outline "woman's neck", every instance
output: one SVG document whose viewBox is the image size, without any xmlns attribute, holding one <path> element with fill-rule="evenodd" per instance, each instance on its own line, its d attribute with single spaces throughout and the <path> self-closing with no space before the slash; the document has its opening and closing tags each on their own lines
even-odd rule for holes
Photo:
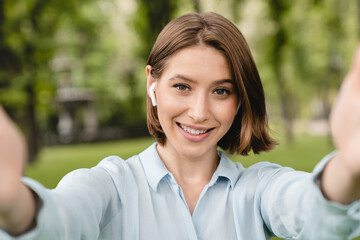
<svg viewBox="0 0 360 240">
<path fill-rule="evenodd" d="M 217 167 L 219 163 L 219 158 L 216 147 L 212 151 L 208 151 L 202 156 L 187 156 L 179 154 L 176 150 L 168 146 L 164 146 L 158 145 L 157 149 L 162 160 L 167 168 L 173 175 L 183 192 L 190 214 L 192 215 L 198 201 L 200 195 L 205 186 L 210 182 L 211 178 Z"/>
<path fill-rule="evenodd" d="M 198 156 L 194 157 L 182 155 L 175 151 L 175 149 L 165 145 L 158 145 L 157 149 L 162 160 L 167 168 L 173 175 L 179 184 L 183 183 L 186 184 L 194 184 L 207 183 L 209 182 L 219 163 L 219 157 L 216 148 L 211 151 L 206 152 L 203 156 Z"/>
</svg>

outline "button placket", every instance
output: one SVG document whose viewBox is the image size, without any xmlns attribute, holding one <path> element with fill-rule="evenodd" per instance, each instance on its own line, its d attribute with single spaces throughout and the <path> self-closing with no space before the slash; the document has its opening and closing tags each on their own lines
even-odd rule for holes
<svg viewBox="0 0 360 240">
<path fill-rule="evenodd" d="M 177 183 L 174 177 L 173 177 L 170 172 L 169 177 L 169 182 L 170 186 L 173 191 L 177 196 L 178 201 L 182 208 L 182 213 L 184 221 L 188 234 L 188 239 L 191 240 L 198 240 L 197 234 L 195 228 L 191 215 L 181 188 Z"/>
</svg>

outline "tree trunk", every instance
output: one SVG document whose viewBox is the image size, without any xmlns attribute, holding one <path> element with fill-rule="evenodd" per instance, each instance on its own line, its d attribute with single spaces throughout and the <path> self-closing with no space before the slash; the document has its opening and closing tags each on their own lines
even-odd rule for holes
<svg viewBox="0 0 360 240">
<path fill-rule="evenodd" d="M 195 0 L 193 1 L 194 5 L 194 10 L 199 13 L 203 12 L 202 11 L 200 0 Z"/>
<path fill-rule="evenodd" d="M 271 64 L 272 64 L 276 82 L 280 95 L 280 103 L 284 125 L 285 135 L 287 143 L 293 143 L 293 130 L 294 108 L 294 103 L 292 95 L 289 88 L 286 83 L 286 80 L 282 72 L 283 60 L 283 50 L 287 40 L 286 32 L 284 24 L 284 15 L 287 8 L 286 4 L 281 0 L 270 0 L 269 3 L 270 12 L 273 19 L 277 26 L 277 31 L 274 35 L 273 40 L 273 45 L 271 51 Z"/>
<path fill-rule="evenodd" d="M 287 143 L 291 144 L 293 141 L 294 137 L 293 130 L 294 110 L 294 102 L 290 92 L 286 85 L 285 80 L 280 71 L 281 67 L 279 65 L 279 69 L 275 69 L 280 72 L 276 74 L 276 82 L 279 90 L 281 103 L 280 103 L 283 121 L 285 133 L 285 138 Z"/>
<path fill-rule="evenodd" d="M 38 132 L 36 118 L 35 113 L 36 97 L 33 84 L 28 84 L 26 88 L 27 98 L 27 106 L 25 107 L 25 111 L 24 115 L 25 121 L 24 125 L 26 130 L 26 134 L 28 146 L 28 161 L 30 162 L 34 161 L 37 154 L 39 150 Z"/>
</svg>

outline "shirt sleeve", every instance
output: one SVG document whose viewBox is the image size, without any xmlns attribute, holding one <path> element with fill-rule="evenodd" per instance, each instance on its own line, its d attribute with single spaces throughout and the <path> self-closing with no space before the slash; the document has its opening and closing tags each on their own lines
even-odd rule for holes
<svg viewBox="0 0 360 240">
<path fill-rule="evenodd" d="M 98 239 L 101 228 L 105 226 L 120 209 L 120 203 L 117 190 L 114 186 L 112 179 L 105 169 L 99 167 L 95 167 L 91 169 L 80 169 L 72 172 L 65 176 L 54 190 L 47 189 L 37 182 L 29 178 L 23 178 L 23 182 L 39 196 L 41 204 L 36 220 L 36 227 L 32 230 L 18 237 L 12 237 L 5 232 L 0 230 L 0 239 L 8 240 L 13 239 L 21 240 L 38 239 Z"/>
<path fill-rule="evenodd" d="M 348 205 L 344 205 L 327 200 L 323 195 L 317 183 L 318 178 L 327 163 L 336 153 L 333 153 L 326 156 L 314 169 L 312 174 L 296 171 L 292 169 L 271 166 L 263 168 L 259 173 L 262 188 L 261 207 L 261 212 L 266 225 L 276 236 L 288 239 L 313 239 L 315 240 L 350 239 L 360 235 L 360 199 Z"/>
</svg>

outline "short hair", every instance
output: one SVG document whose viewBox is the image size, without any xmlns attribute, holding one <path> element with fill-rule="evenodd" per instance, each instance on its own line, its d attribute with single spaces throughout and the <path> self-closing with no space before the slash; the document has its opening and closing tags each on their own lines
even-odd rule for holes
<svg viewBox="0 0 360 240">
<path fill-rule="evenodd" d="M 252 150 L 255 154 L 273 149 L 276 143 L 269 135 L 269 130 L 266 110 L 264 93 L 259 74 L 248 45 L 242 34 L 234 24 L 219 14 L 213 13 L 190 13 L 179 17 L 169 22 L 160 33 L 150 53 L 147 64 L 152 67 L 150 73 L 155 79 L 160 78 L 163 71 L 170 56 L 184 48 L 199 45 L 203 45 L 213 47 L 223 53 L 229 64 L 237 95 L 241 105 L 228 132 L 219 140 L 218 146 L 231 154 L 235 153 L 243 155 L 247 155 Z M 147 97 L 147 123 L 150 134 L 154 136 L 157 142 L 162 145 L 166 143 L 166 136 L 159 121 L 157 111 L 157 107 L 153 107 L 149 97 Z"/>
</svg>

